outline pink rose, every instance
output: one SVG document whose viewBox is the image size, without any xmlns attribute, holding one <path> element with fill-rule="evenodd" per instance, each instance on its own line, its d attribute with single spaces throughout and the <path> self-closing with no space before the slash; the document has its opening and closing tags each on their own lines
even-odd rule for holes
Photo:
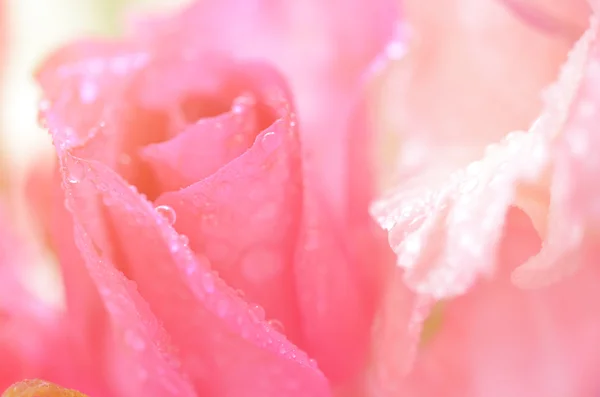
<svg viewBox="0 0 600 397">
<path fill-rule="evenodd" d="M 87 384 L 76 378 L 44 378 L 91 395 L 140 396 L 330 396 L 335 391 L 347 396 L 360 392 L 369 357 L 371 323 L 378 298 L 386 248 L 380 245 L 366 209 L 371 192 L 351 195 L 369 182 L 369 172 L 355 173 L 354 147 L 362 142 L 361 124 L 349 125 L 364 72 L 395 31 L 396 9 L 385 1 L 293 2 L 285 6 L 268 1 L 199 1 L 175 16 L 139 23 L 130 36 L 118 41 L 84 41 L 64 48 L 51 57 L 36 74 L 45 94 L 39 112 L 52 136 L 59 164 L 49 200 L 34 200 L 40 219 L 44 220 L 63 272 L 68 311 L 65 325 L 72 353 L 56 360 L 74 363 L 78 372 L 95 375 Z M 43 176 L 30 188 L 43 190 Z"/>
<path fill-rule="evenodd" d="M 386 230 L 399 267 L 389 287 L 379 322 L 383 324 L 380 372 L 396 374 L 397 366 L 389 351 L 406 352 L 404 334 L 390 330 L 398 323 L 399 311 L 419 325 L 427 318 L 411 372 L 407 377 L 390 376 L 381 395 L 438 396 L 595 396 L 600 391 L 600 323 L 596 302 L 600 299 L 598 233 L 600 219 L 597 202 L 600 167 L 595 153 L 600 147 L 595 127 L 598 119 L 598 81 L 600 53 L 596 18 L 589 24 L 589 10 L 584 2 L 560 1 L 446 1 L 426 6 L 421 1 L 405 1 L 407 22 L 414 28 L 407 57 L 392 62 L 381 79 L 376 97 L 384 97 L 377 110 L 380 119 L 388 120 L 386 142 L 399 141 L 398 156 L 388 155 L 401 174 L 381 181 L 392 189 L 371 207 L 373 215 Z M 401 293 L 405 284 L 418 295 L 411 307 L 410 292 Z M 541 95 L 545 87 L 555 80 L 565 59 L 558 81 Z M 401 106 L 403 118 L 392 114 Z"/>
</svg>

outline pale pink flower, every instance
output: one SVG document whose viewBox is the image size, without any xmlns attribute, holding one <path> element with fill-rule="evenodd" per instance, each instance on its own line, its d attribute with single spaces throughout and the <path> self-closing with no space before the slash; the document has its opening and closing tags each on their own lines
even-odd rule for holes
<svg viewBox="0 0 600 397">
<path fill-rule="evenodd" d="M 397 153 L 387 151 L 388 165 L 399 171 L 395 179 L 382 181 L 392 189 L 372 206 L 372 214 L 389 234 L 389 242 L 397 257 L 398 267 L 379 318 L 386 339 L 373 372 L 389 380 L 380 395 L 427 396 L 595 396 L 600 390 L 597 369 L 600 365 L 600 321 L 595 303 L 600 297 L 600 276 L 598 243 L 600 162 L 594 152 L 600 148 L 597 128 L 599 106 L 600 48 L 595 17 L 588 24 L 589 12 L 583 2 L 453 1 L 434 3 L 406 1 L 406 16 L 413 34 L 407 57 L 393 62 L 381 83 L 379 112 L 386 134 L 398 134 L 393 140 L 400 142 Z M 402 332 L 390 333 L 398 315 L 412 319 L 417 330 L 429 313 L 420 347 L 411 350 Z M 406 363 L 407 378 L 399 376 L 398 362 L 392 355 L 406 356 L 407 346 L 415 361 Z M 557 82 L 545 89 L 558 74 L 558 67 L 566 60 Z M 405 285 L 417 295 L 411 304 L 411 292 L 401 290 Z"/>
</svg>

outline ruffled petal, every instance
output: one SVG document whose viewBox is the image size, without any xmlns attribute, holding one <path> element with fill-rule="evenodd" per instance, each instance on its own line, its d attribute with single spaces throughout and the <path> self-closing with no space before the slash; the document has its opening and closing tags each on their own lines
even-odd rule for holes
<svg viewBox="0 0 600 397">
<path fill-rule="evenodd" d="M 571 88 L 572 95 L 561 97 L 560 84 L 550 92 L 548 110 L 540 119 L 539 129 L 552 135 L 553 171 L 549 179 L 547 206 L 548 216 L 544 232 L 545 244 L 539 255 L 514 271 L 513 278 L 518 285 L 531 288 L 549 284 L 576 270 L 584 263 L 595 267 L 593 256 L 595 241 L 598 237 L 600 214 L 596 201 L 598 173 L 600 166 L 592 151 L 600 144 L 592 126 L 595 121 L 599 97 L 595 89 L 599 76 L 600 43 L 598 39 L 598 28 L 596 20 L 592 20 L 592 27 L 581 42 L 588 45 L 577 53 L 577 47 L 565 69 L 562 85 Z M 555 124 L 548 113 L 560 106 L 567 107 L 561 123 Z"/>
<path fill-rule="evenodd" d="M 566 168 L 558 169 L 557 131 L 563 129 L 573 96 L 581 78 L 580 69 L 595 35 L 595 23 L 574 49 L 541 117 L 528 132 L 516 132 L 509 134 L 498 144 L 489 145 L 481 159 L 459 167 L 457 171 L 448 171 L 448 163 L 442 163 L 439 168 L 430 167 L 373 206 L 372 212 L 382 227 L 389 231 L 390 244 L 398 256 L 398 265 L 407 269 L 406 280 L 416 291 L 441 299 L 463 294 L 479 276 L 491 276 L 495 268 L 497 254 L 507 210 L 512 205 L 520 205 L 529 213 L 540 233 L 545 237 L 544 222 L 547 210 L 544 206 L 544 194 L 549 196 L 548 185 L 551 169 L 555 177 Z M 580 235 L 563 236 L 559 239 L 548 241 L 539 256 L 533 258 L 524 268 L 541 261 L 548 264 L 560 259 L 555 249 L 562 250 L 567 237 L 580 241 Z M 560 230 L 566 231 L 564 218 Z M 557 195 L 552 191 L 553 201 Z M 520 278 L 518 269 L 515 278 Z"/>
<path fill-rule="evenodd" d="M 500 140 L 510 131 L 527 129 L 540 111 L 543 104 L 539 92 L 554 79 L 576 37 L 571 39 L 542 34 L 515 17 L 499 0 L 487 0 L 475 3 L 463 0 L 455 0 L 425 5 L 421 1 L 404 1 L 406 24 L 410 26 L 408 49 L 405 56 L 389 55 L 392 60 L 385 77 L 375 89 L 373 101 L 376 105 L 376 118 L 389 138 L 385 142 L 398 142 L 401 157 L 392 165 L 395 172 L 411 176 L 435 164 L 446 169 L 458 167 L 481 157 L 487 145 Z M 582 34 L 588 20 L 583 18 L 578 35 Z"/>
<path fill-rule="evenodd" d="M 536 0 L 532 1 L 514 0 L 500 0 L 506 7 L 532 26 L 547 34 L 561 35 L 565 37 L 578 37 L 582 30 L 586 29 L 585 22 L 590 13 L 590 9 L 587 1 L 583 0 L 577 0 L 573 1 L 567 0 Z"/>
</svg>

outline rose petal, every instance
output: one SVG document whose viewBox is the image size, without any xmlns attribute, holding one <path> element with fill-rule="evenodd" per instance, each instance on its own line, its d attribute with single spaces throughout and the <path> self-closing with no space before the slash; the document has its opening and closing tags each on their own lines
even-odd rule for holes
<svg viewBox="0 0 600 397">
<path fill-rule="evenodd" d="M 197 181 L 207 177 L 244 152 L 251 143 L 257 132 L 256 112 L 252 104 L 254 100 L 252 95 L 245 95 L 237 98 L 232 107 L 231 112 L 214 118 L 202 119 L 168 141 L 152 144 L 141 149 L 141 158 L 151 165 L 158 183 L 160 191 L 172 191 L 186 187 Z"/>
<path fill-rule="evenodd" d="M 125 395 L 172 396 L 187 396 L 192 397 L 196 395 L 194 389 L 177 363 L 177 356 L 173 354 L 173 349 L 164 332 L 145 301 L 138 293 L 134 284 L 117 271 L 109 261 L 101 256 L 100 249 L 91 239 L 77 219 L 84 212 L 80 208 L 73 211 L 82 213 L 74 216 L 75 228 L 75 240 L 85 261 L 85 265 L 99 292 L 107 311 L 112 327 L 105 339 L 103 355 L 99 356 L 105 360 L 103 370 L 116 393 Z M 74 201 L 72 206 L 77 207 Z"/>
<path fill-rule="evenodd" d="M 120 222 L 112 225 L 120 240 L 128 243 L 116 246 L 120 249 L 119 260 L 133 277 L 142 295 L 161 320 L 179 351 L 183 367 L 190 375 L 197 390 L 212 394 L 229 393 L 233 395 L 266 395 L 283 392 L 289 395 L 328 395 L 327 382 L 310 363 L 305 355 L 259 320 L 253 317 L 259 309 L 252 309 L 212 274 L 206 263 L 196 258 L 181 239 L 159 214 L 121 179 L 102 164 L 91 161 L 85 162 L 89 169 L 89 177 L 97 191 L 104 199 L 107 211 Z M 268 373 L 268 381 L 263 377 Z M 161 280 L 160 286 L 155 280 Z"/>
<path fill-rule="evenodd" d="M 282 81 L 269 67 L 256 63 L 235 63 L 231 61 L 219 62 L 201 55 L 194 57 L 188 54 L 187 58 L 166 70 L 162 67 L 157 69 L 154 74 L 158 76 L 184 76 L 187 69 L 194 71 L 192 77 L 181 81 L 194 81 L 194 85 L 186 84 L 179 90 L 175 87 L 170 89 L 174 97 L 171 103 L 167 102 L 164 94 L 159 97 L 163 102 L 158 109 L 168 109 L 174 106 L 181 107 L 181 117 L 185 117 L 185 129 L 169 140 L 149 145 L 141 149 L 142 159 L 150 165 L 159 179 L 163 192 L 188 186 L 207 177 L 246 151 L 261 130 L 267 128 L 275 119 L 279 110 L 276 106 L 281 106 L 277 99 Z M 215 117 L 200 118 L 208 106 L 232 100 L 230 111 Z M 149 88 L 156 86 L 157 76 L 153 81 L 149 81 L 140 87 L 140 100 L 148 101 Z M 203 98 L 202 102 L 193 103 L 193 98 Z M 198 73 L 199 68 L 204 70 L 203 75 Z"/>
<path fill-rule="evenodd" d="M 276 319 L 285 325 L 287 335 L 298 340 L 298 319 L 292 263 L 300 213 L 301 185 L 299 142 L 287 95 L 280 87 L 268 85 L 263 73 L 262 89 L 269 93 L 265 102 L 279 118 L 258 135 L 254 144 L 251 148 L 211 176 L 179 191 L 168 192 L 159 197 L 155 204 L 171 206 L 177 215 L 176 229 L 187 236 L 195 254 L 205 255 L 210 261 L 212 266 L 230 286 L 243 291 L 249 300 L 264 307 L 269 317 Z M 186 158 L 189 163 L 195 158 Z"/>
<path fill-rule="evenodd" d="M 78 350 L 84 352 L 80 365 L 83 371 L 93 374 L 102 373 L 104 364 L 98 357 L 102 357 L 105 349 L 104 342 L 107 336 L 106 330 L 108 319 L 102 302 L 97 289 L 85 266 L 84 258 L 75 243 L 74 223 L 71 215 L 65 207 L 67 197 L 60 186 L 61 175 L 55 171 L 52 181 L 54 184 L 50 192 L 52 207 L 49 212 L 51 224 L 49 230 L 52 246 L 61 266 L 61 272 L 65 293 L 67 312 L 68 328 L 65 332 Z"/>
</svg>

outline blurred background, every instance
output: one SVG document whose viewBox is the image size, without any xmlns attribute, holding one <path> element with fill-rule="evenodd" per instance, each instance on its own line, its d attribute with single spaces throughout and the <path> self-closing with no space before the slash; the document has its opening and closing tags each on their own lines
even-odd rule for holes
<svg viewBox="0 0 600 397">
<path fill-rule="evenodd" d="M 2 105 L 0 109 L 0 151 L 9 164 L 5 164 L 4 175 L 0 175 L 0 182 L 10 176 L 12 186 L 22 184 L 26 165 L 33 159 L 38 159 L 43 156 L 52 157 L 49 135 L 37 126 L 37 105 L 40 95 L 32 76 L 33 71 L 47 55 L 62 44 L 79 37 L 90 36 L 111 36 L 119 34 L 124 25 L 124 21 L 131 10 L 151 12 L 155 10 L 175 9 L 189 0 L 5 0 L 7 4 L 6 11 L 2 22 L 8 26 L 4 43 L 7 53 L 4 55 L 7 61 L 2 76 Z"/>
<path fill-rule="evenodd" d="M 25 241 L 41 241 L 39 233 L 25 204 L 24 189 L 31 166 L 40 167 L 49 166 L 55 155 L 49 134 L 37 125 L 37 107 L 41 94 L 32 74 L 45 57 L 62 45 L 77 38 L 93 36 L 115 36 L 122 32 L 127 16 L 132 13 L 162 11 L 180 7 L 190 0 L 2 0 L 6 2 L 4 10 L 0 10 L 0 23 L 7 27 L 0 30 L 1 65 L 3 66 L 0 85 L 2 94 L 0 110 L 0 200 L 9 200 L 12 218 L 17 222 L 18 232 L 24 236 L 32 236 Z M 24 281 L 30 289 L 48 302 L 60 306 L 64 304 L 62 287 L 53 251 L 42 245 L 32 245 L 29 249 L 32 273 L 24 275 Z M 5 190 L 6 184 L 10 183 L 11 190 Z"/>
</svg>

